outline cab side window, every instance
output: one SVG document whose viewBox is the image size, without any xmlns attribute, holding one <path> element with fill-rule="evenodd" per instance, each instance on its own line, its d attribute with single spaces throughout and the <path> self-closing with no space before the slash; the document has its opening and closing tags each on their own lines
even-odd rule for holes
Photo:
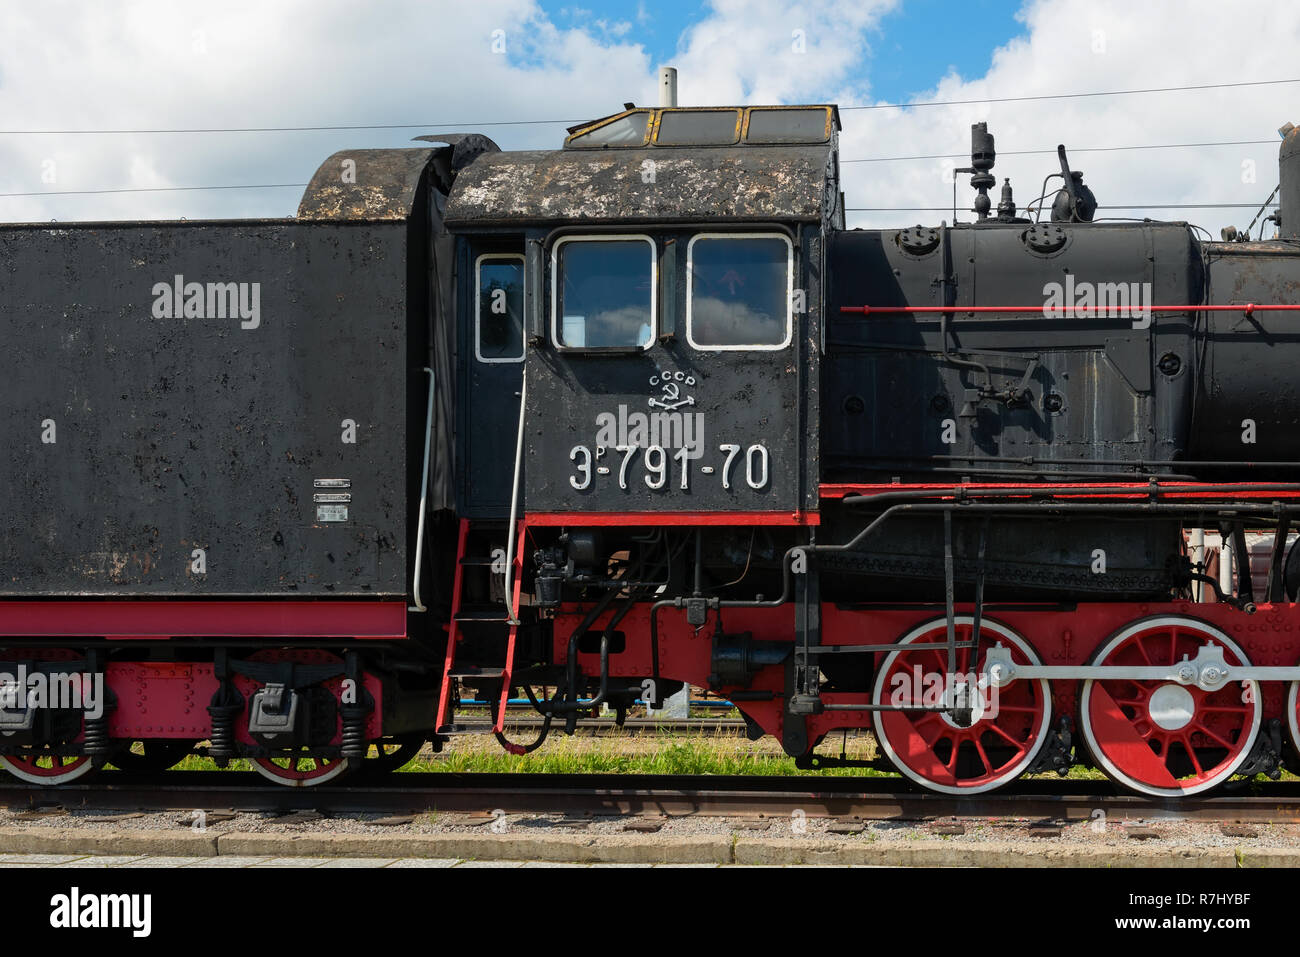
<svg viewBox="0 0 1300 957">
<path fill-rule="evenodd" d="M 557 240 L 552 250 L 552 335 L 557 347 L 569 349 L 648 349 L 654 339 L 657 290 L 657 251 L 653 239 L 642 235 L 610 235 L 583 237 L 564 237 Z"/>
<path fill-rule="evenodd" d="M 714 234 L 698 234 L 689 241 L 687 257 L 687 339 L 692 347 L 702 350 L 776 350 L 789 346 L 792 336 L 792 289 L 793 245 L 783 234 Z"/>
<path fill-rule="evenodd" d="M 488 363 L 507 363 L 523 361 L 524 353 L 523 293 L 524 256 L 515 254 L 485 254 L 476 259 L 475 355 L 478 361 Z"/>
</svg>

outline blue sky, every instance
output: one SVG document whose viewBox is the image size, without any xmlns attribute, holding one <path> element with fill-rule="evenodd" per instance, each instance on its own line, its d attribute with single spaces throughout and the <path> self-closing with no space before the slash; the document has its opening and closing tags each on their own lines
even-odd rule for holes
<svg viewBox="0 0 1300 957">
<path fill-rule="evenodd" d="M 1300 120 L 1300 86 L 1275 82 L 1298 76 L 1293 52 L 1300 47 L 1300 3 L 1256 0 L 1004 0 L 381 0 L 384 16 L 366 16 L 355 0 L 224 0 L 220 5 L 149 0 L 0 0 L 0 221 L 275 217 L 294 215 L 302 185 L 334 151 L 410 146 L 412 137 L 452 126 L 489 133 L 504 149 L 556 149 L 563 140 L 563 123 L 608 114 L 626 101 L 656 103 L 658 66 L 677 66 L 682 105 L 835 102 L 841 105 L 903 104 L 904 108 L 843 110 L 840 160 L 852 227 L 934 224 L 952 207 L 952 169 L 969 148 L 971 124 L 986 121 L 998 142 L 997 178 L 1011 177 L 1022 207 L 1056 165 L 1055 144 L 1065 143 L 1101 202 L 1120 216 L 1192 217 L 1213 233 L 1229 223 L 1243 228 L 1277 182 L 1277 127 Z M 1245 81 L 1274 81 L 1273 85 L 1154 95 L 1059 99 L 1057 94 Z M 1168 50 L 1213 51 L 1213 55 L 1152 56 L 1153 36 Z M 270 132 L 200 133 L 212 128 L 270 128 Z M 332 129 L 369 124 L 412 124 L 402 129 Z M 806 35 L 806 49 L 792 49 L 792 30 Z M 906 107 L 935 100 L 956 102 L 944 107 Z M 963 180 L 957 197 L 968 206 L 970 190 Z"/>
<path fill-rule="evenodd" d="M 965 78 L 984 74 L 989 68 L 994 49 L 1025 33 L 1025 24 L 1015 19 L 1022 0 L 904 0 L 867 34 L 868 49 L 863 50 L 861 77 L 869 82 L 872 95 L 877 100 L 902 101 L 934 87 L 936 82 L 951 71 Z M 629 32 L 623 35 L 624 41 L 642 43 L 656 64 L 670 64 L 678 51 L 678 40 L 690 26 L 704 19 L 710 10 L 708 4 L 686 0 L 543 0 L 541 6 L 559 25 L 589 28 L 594 21 L 631 24 Z"/>
</svg>

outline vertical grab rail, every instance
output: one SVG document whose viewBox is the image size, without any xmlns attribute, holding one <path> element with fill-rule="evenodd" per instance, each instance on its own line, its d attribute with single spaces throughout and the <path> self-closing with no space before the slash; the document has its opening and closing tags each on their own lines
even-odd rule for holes
<svg viewBox="0 0 1300 957">
<path fill-rule="evenodd" d="M 511 503 L 506 562 L 505 599 L 510 625 L 517 626 L 519 622 L 517 611 L 517 602 L 514 597 L 514 571 L 519 490 L 524 442 L 524 433 L 526 413 L 526 396 L 527 380 L 525 367 L 520 395 L 520 408 L 515 463 L 511 495 Z"/>
<path fill-rule="evenodd" d="M 422 602 L 420 594 L 420 584 L 422 565 L 422 553 L 424 543 L 432 433 L 432 420 L 435 378 L 432 368 L 426 366 L 424 370 L 429 376 L 429 384 L 426 419 L 426 428 L 421 491 L 417 532 L 417 538 L 412 593 L 414 604 L 408 606 L 408 611 L 426 613 L 427 609 Z"/>
</svg>

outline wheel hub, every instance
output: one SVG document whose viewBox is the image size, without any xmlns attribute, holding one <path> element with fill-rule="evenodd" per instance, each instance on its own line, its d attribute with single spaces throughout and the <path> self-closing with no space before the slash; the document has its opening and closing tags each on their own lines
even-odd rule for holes
<svg viewBox="0 0 1300 957">
<path fill-rule="evenodd" d="M 1181 685 L 1171 683 L 1162 685 L 1152 693 L 1148 703 L 1148 710 L 1151 720 L 1159 727 L 1167 731 L 1179 730 L 1189 724 L 1195 716 L 1196 709 L 1195 700 L 1191 692 Z"/>
<path fill-rule="evenodd" d="M 946 693 L 944 703 L 946 707 L 965 711 L 960 717 L 968 720 L 961 720 L 951 712 L 941 712 L 940 716 L 947 725 L 956 729 L 968 728 L 982 720 L 988 710 L 986 696 L 977 684 L 963 680 L 956 680 Z"/>
</svg>

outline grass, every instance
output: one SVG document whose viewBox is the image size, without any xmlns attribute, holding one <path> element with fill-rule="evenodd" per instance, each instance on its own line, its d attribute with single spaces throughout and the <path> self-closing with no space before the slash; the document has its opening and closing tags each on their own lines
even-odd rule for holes
<svg viewBox="0 0 1300 957">
<path fill-rule="evenodd" d="M 405 772 L 567 774 L 631 774 L 654 775 L 891 777 L 893 772 L 858 767 L 805 770 L 796 767 L 794 759 L 783 753 L 775 740 L 768 738 L 753 742 L 733 731 L 704 732 L 675 730 L 663 733 L 602 736 L 553 734 L 542 748 L 528 755 L 512 755 L 502 750 L 491 735 L 455 736 L 438 755 L 426 750 L 401 769 Z M 842 745 L 849 758 L 872 761 L 876 756 L 875 742 L 866 734 L 843 741 L 838 735 L 824 742 L 819 753 L 837 757 Z M 175 767 L 179 770 L 214 770 L 217 766 L 207 757 L 189 755 Z M 1076 765 L 1066 776 L 1074 780 L 1104 780 L 1104 774 Z M 250 770 L 249 762 L 234 759 L 227 770 Z M 1036 777 L 1055 778 L 1054 772 Z"/>
<path fill-rule="evenodd" d="M 401 770 L 405 772 L 569 774 L 631 774 L 654 775 L 894 777 L 894 772 L 867 768 L 830 768 L 822 770 L 802 770 L 795 767 L 794 759 L 782 753 L 779 743 L 770 737 L 751 742 L 736 730 L 693 731 L 676 728 L 651 735 L 647 732 L 597 736 L 581 734 L 569 738 L 556 731 L 539 750 L 523 756 L 505 753 L 490 734 L 454 736 L 439 755 L 426 749 Z M 872 761 L 877 755 L 874 739 L 866 733 L 845 739 L 837 734 L 828 736 L 817 752 L 836 757 L 843 746 L 849 758 Z M 217 766 L 208 758 L 190 754 L 176 766 L 176 770 L 214 770 Z M 1076 764 L 1065 776 L 1068 780 L 1105 781 L 1103 772 Z M 250 770 L 249 761 L 235 760 L 228 765 L 229 770 Z M 1027 778 L 1056 779 L 1054 771 Z M 525 741 L 532 731 L 521 731 L 512 736 Z M 1252 780 L 1246 793 L 1257 793 L 1259 784 Z M 1286 771 L 1283 780 L 1297 780 L 1294 775 Z M 1256 781 L 1265 784 L 1262 774 Z"/>
<path fill-rule="evenodd" d="M 726 742 L 693 736 L 666 740 L 660 738 L 658 748 L 641 752 L 608 747 L 592 748 L 590 744 L 618 739 L 565 739 L 530 755 L 513 755 L 500 751 L 459 750 L 436 756 L 422 756 L 406 766 L 405 771 L 580 774 L 721 775 L 855 775 L 880 776 L 880 771 L 844 768 L 816 771 L 796 769 L 793 758 L 740 748 Z"/>
</svg>

